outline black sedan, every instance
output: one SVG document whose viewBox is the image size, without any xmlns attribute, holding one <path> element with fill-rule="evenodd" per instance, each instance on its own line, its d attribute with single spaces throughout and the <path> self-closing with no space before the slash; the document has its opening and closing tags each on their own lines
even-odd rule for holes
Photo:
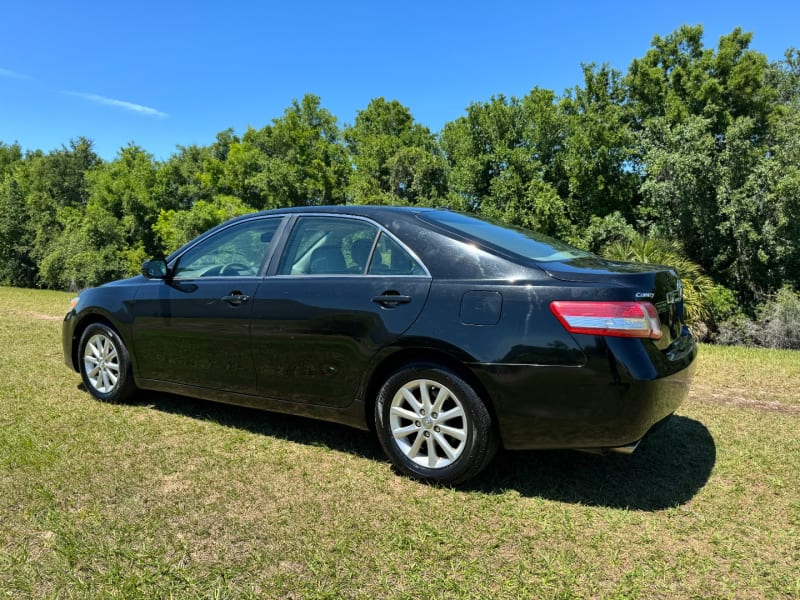
<svg viewBox="0 0 800 600">
<path fill-rule="evenodd" d="M 696 352 L 695 340 L 684 325 L 682 287 L 676 273 L 667 267 L 611 262 L 530 231 L 506 227 L 447 210 L 394 207 L 340 206 L 282 209 L 238 217 L 207 232 L 166 258 L 147 261 L 140 276 L 86 290 L 75 300 L 63 323 L 63 349 L 67 365 L 80 373 L 87 390 L 100 400 L 123 401 L 138 389 L 157 390 L 339 422 L 363 429 L 374 429 L 388 457 L 401 472 L 423 480 L 456 484 L 478 474 L 492 459 L 499 445 L 509 449 L 565 448 L 631 451 L 650 429 L 673 413 L 686 396 Z"/>
</svg>

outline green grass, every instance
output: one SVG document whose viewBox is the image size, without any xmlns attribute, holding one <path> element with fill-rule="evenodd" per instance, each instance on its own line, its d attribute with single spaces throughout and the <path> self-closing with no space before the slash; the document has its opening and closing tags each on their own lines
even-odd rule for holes
<svg viewBox="0 0 800 600">
<path fill-rule="evenodd" d="M 800 353 L 702 346 L 695 388 L 677 418 L 647 440 L 633 456 L 596 456 L 570 452 L 503 452 L 488 470 L 466 489 L 434 488 L 395 475 L 370 435 L 340 426 L 148 392 L 127 406 L 97 402 L 79 388 L 80 378 L 62 363 L 59 319 L 66 310 L 69 294 L 0 288 L 0 597 L 19 598 L 335 598 L 420 597 L 453 598 L 800 598 Z"/>
</svg>

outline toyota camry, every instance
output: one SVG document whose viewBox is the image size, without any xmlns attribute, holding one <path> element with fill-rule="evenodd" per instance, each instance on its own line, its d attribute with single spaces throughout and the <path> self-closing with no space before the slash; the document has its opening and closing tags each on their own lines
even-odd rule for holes
<svg viewBox="0 0 800 600">
<path fill-rule="evenodd" d="M 210 230 L 167 257 L 145 261 L 141 275 L 85 290 L 76 298 L 62 325 L 65 363 L 80 374 L 87 391 L 100 400 L 123 401 L 142 388 L 333 421 L 375 431 L 388 458 L 401 473 L 426 481 L 458 484 L 476 475 L 491 461 L 498 449 L 566 448 L 631 452 L 647 433 L 673 413 L 686 396 L 696 352 L 695 341 L 683 321 L 683 299 L 680 278 L 668 267 L 609 261 L 534 232 L 501 225 L 448 210 L 404 207 L 339 206 L 280 209 L 242 216 Z"/>
</svg>

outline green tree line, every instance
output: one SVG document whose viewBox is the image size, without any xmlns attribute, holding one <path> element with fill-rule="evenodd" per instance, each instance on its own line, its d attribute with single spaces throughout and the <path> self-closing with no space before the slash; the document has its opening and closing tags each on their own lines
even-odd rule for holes
<svg viewBox="0 0 800 600">
<path fill-rule="evenodd" d="M 78 138 L 54 152 L 23 151 L 17 143 L 0 143 L 0 285 L 75 290 L 136 273 L 145 257 L 169 253 L 202 231 L 234 215 L 275 207 L 348 203 L 444 206 L 543 231 L 595 252 L 615 247 L 620 255 L 635 255 L 631 245 L 652 239 L 667 243 L 681 259 L 689 259 L 712 287 L 716 305 L 738 304 L 752 311 L 782 287 L 800 288 L 800 51 L 789 49 L 782 60 L 772 62 L 750 47 L 751 35 L 737 28 L 712 47 L 704 46 L 702 26 L 683 26 L 665 37 L 656 36 L 643 57 L 635 59 L 624 74 L 605 65 L 583 65 L 583 81 L 560 95 L 537 87 L 521 98 L 499 95 L 471 105 L 437 134 L 414 120 L 411 110 L 394 100 L 375 98 L 344 127 L 314 94 L 292 101 L 283 114 L 260 129 L 221 131 L 210 145 L 182 147 L 162 162 L 135 144 L 122 148 L 112 162 L 100 159 L 88 139 Z"/>
</svg>

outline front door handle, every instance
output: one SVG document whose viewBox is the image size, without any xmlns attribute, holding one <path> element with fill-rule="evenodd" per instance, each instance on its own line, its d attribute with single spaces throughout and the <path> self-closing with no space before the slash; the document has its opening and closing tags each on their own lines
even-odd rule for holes
<svg viewBox="0 0 800 600">
<path fill-rule="evenodd" d="M 412 297 L 405 295 L 401 295 L 397 293 L 383 293 L 385 294 L 378 295 L 371 298 L 372 302 L 378 303 L 385 308 L 393 308 L 399 305 L 411 302 Z"/>
<path fill-rule="evenodd" d="M 250 295 L 242 294 L 239 292 L 231 292 L 230 294 L 222 297 L 221 300 L 230 304 L 234 306 L 238 306 L 246 302 L 250 299 Z"/>
</svg>

